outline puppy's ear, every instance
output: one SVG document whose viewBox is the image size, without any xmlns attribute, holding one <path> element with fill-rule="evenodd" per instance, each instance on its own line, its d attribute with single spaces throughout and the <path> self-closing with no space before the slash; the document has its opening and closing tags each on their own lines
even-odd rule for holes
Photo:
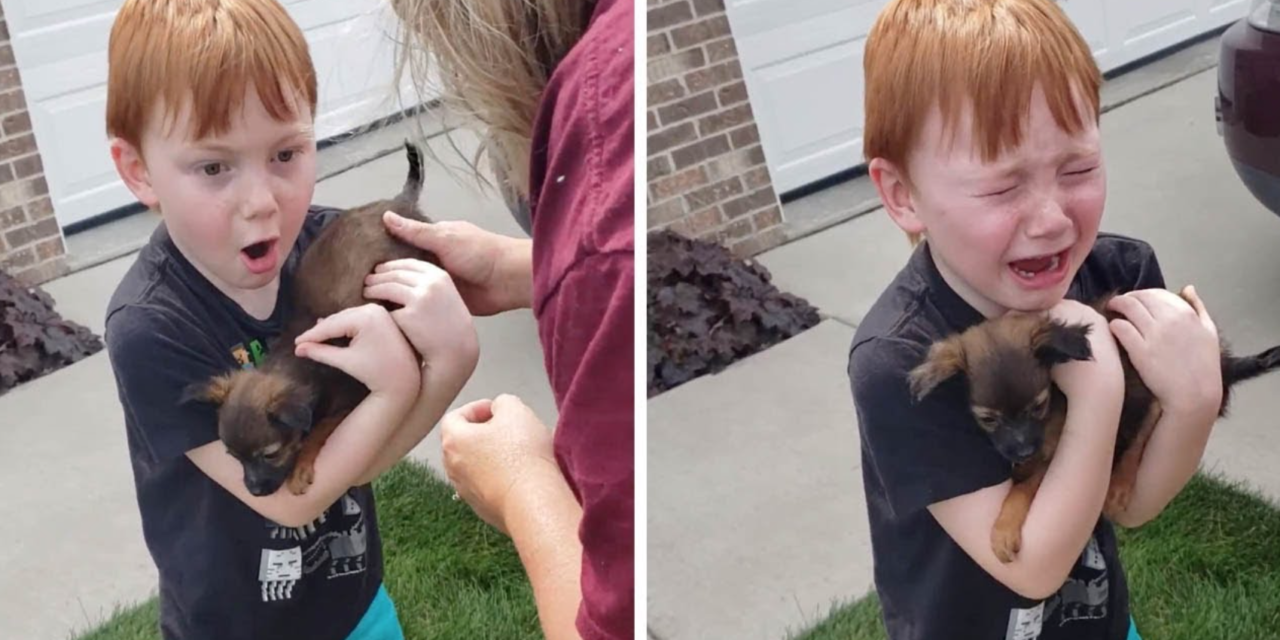
<svg viewBox="0 0 1280 640">
<path fill-rule="evenodd" d="M 313 410 L 314 400 L 313 395 L 307 389 L 296 389 L 290 396 L 286 402 L 281 403 L 275 412 L 276 419 L 285 427 L 307 433 L 311 431 L 313 419 Z"/>
<path fill-rule="evenodd" d="M 217 406 L 221 406 L 233 387 L 232 379 L 234 374 L 218 375 L 207 382 L 193 383 L 185 389 L 179 401 L 180 405 L 196 402 L 208 403 Z"/>
<path fill-rule="evenodd" d="M 924 362 L 911 371 L 909 378 L 911 393 L 916 400 L 920 400 L 934 390 L 939 384 L 955 375 L 966 371 L 965 353 L 958 337 L 954 337 L 932 344 Z"/>
<path fill-rule="evenodd" d="M 1037 359 L 1048 367 L 1074 360 L 1084 361 L 1093 358 L 1088 338 L 1091 327 L 1086 324 L 1067 325 L 1055 320 L 1048 320 L 1033 339 L 1033 346 Z"/>
</svg>

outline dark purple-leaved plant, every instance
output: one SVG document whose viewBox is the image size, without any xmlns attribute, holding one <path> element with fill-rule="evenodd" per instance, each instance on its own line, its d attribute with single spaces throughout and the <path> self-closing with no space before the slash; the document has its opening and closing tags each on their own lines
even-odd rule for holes
<svg viewBox="0 0 1280 640">
<path fill-rule="evenodd" d="M 38 287 L 28 288 L 0 269 L 0 395 L 20 384 L 34 379 L 78 361 L 101 350 L 103 346 L 100 338 L 84 327 L 64 319 L 55 312 L 53 299 Z"/>
<path fill-rule="evenodd" d="M 648 334 L 647 338 L 648 392 L 650 397 L 705 374 L 718 372 L 733 362 L 787 339 L 817 324 L 820 319 L 817 310 L 802 298 L 780 291 L 772 285 L 770 273 L 759 263 L 734 257 L 729 250 L 716 243 L 689 239 L 667 230 L 648 234 Z"/>
</svg>

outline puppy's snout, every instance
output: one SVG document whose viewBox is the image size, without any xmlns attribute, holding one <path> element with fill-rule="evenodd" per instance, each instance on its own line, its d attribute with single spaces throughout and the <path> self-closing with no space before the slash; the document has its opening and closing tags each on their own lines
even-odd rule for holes
<svg viewBox="0 0 1280 640">
<path fill-rule="evenodd" d="M 1040 449 L 1042 442 L 1042 431 L 1034 425 L 1020 424 L 1018 425 L 1009 425 L 998 433 L 996 444 L 999 453 L 1013 463 L 1022 463 L 1033 457 Z"/>
</svg>

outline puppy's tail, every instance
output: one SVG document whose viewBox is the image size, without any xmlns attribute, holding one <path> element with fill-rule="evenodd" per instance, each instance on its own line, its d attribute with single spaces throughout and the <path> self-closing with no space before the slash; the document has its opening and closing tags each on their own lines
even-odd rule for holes
<svg viewBox="0 0 1280 640">
<path fill-rule="evenodd" d="M 421 152 L 417 146 L 406 140 L 405 147 L 408 164 L 408 174 L 401 192 L 394 200 L 398 213 L 407 217 L 421 218 L 423 217 L 418 210 L 418 202 L 422 192 L 423 181 L 422 160 Z"/>
<path fill-rule="evenodd" d="M 1227 386 L 1262 375 L 1280 367 L 1280 346 L 1273 347 L 1255 355 L 1239 357 L 1224 354 L 1223 361 L 1223 383 Z"/>
</svg>

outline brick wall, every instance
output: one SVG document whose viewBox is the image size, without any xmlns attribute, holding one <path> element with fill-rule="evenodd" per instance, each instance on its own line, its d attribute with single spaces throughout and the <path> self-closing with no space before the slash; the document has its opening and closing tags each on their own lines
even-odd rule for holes
<svg viewBox="0 0 1280 640">
<path fill-rule="evenodd" d="M 55 217 L 34 135 L 19 72 L 16 66 L 7 24 L 0 7 L 0 268 L 27 284 L 38 284 L 68 272 L 62 231 Z"/>
<path fill-rule="evenodd" d="M 648 230 L 667 228 L 686 236 L 713 240 L 729 247 L 740 256 L 750 256 L 784 242 L 780 202 L 773 190 L 724 5 L 722 0 L 648 0 L 648 120 Z"/>
</svg>

